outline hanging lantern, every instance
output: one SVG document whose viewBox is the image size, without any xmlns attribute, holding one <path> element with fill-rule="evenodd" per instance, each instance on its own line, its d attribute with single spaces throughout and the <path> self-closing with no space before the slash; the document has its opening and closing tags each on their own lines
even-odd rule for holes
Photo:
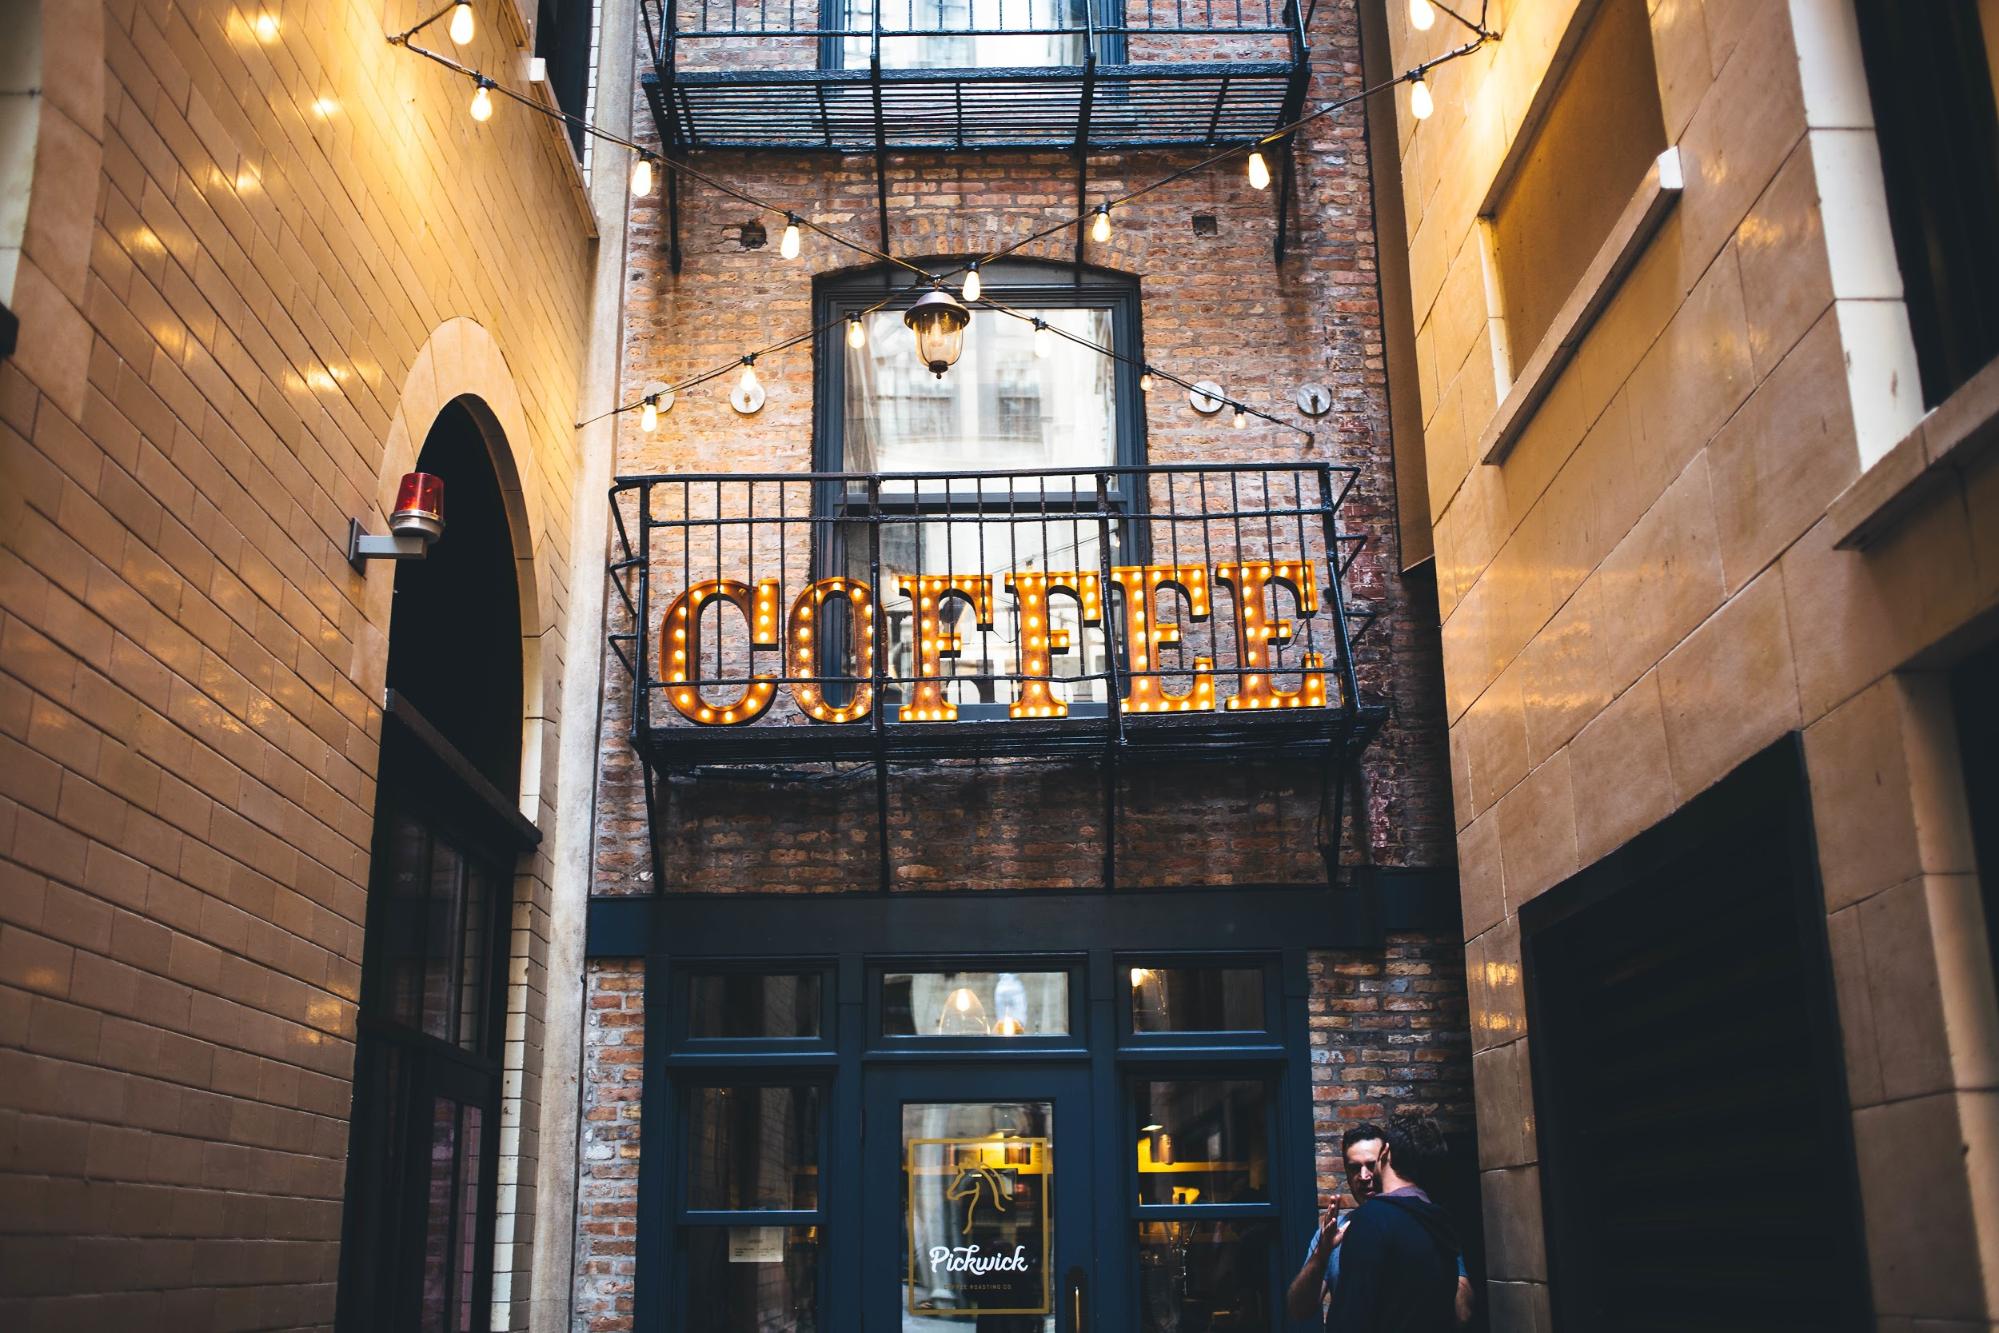
<svg viewBox="0 0 1999 1333">
<path fill-rule="evenodd" d="M 941 288 L 930 291 L 916 301 L 904 314 L 904 322 L 913 332 L 919 358 L 933 374 L 940 378 L 959 359 L 963 345 L 963 333 L 971 314 L 960 301 Z"/>
</svg>

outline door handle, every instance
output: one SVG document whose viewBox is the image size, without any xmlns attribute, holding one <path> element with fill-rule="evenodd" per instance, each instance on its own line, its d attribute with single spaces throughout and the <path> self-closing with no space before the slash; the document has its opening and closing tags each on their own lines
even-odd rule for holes
<svg viewBox="0 0 1999 1333">
<path fill-rule="evenodd" d="M 1088 1325 L 1084 1270 L 1080 1267 L 1071 1267 L 1065 1280 L 1069 1316 L 1068 1333 L 1087 1333 Z"/>
</svg>

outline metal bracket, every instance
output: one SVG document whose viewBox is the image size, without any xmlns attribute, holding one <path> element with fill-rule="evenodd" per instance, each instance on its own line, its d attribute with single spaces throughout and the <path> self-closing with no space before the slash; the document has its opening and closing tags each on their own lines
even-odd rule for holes
<svg viewBox="0 0 1999 1333">
<path fill-rule="evenodd" d="M 349 562 L 355 569 L 365 572 L 367 561 L 382 559 L 396 560 L 421 559 L 427 555 L 428 544 L 423 538 L 415 536 L 376 536 L 367 534 L 359 519 L 350 519 L 346 554 Z"/>
</svg>

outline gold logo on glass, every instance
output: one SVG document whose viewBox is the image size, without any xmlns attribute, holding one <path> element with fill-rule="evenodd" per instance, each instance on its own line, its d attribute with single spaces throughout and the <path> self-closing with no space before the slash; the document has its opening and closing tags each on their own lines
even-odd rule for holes
<svg viewBox="0 0 1999 1333">
<path fill-rule="evenodd" d="M 1011 1183 L 998 1171 L 989 1167 L 979 1166 L 961 1170 L 945 1193 L 945 1198 L 952 1201 L 969 1199 L 961 1234 L 971 1234 L 980 1200 L 988 1197 L 995 1212 L 1005 1212 L 1011 1209 L 1006 1200 L 1011 1193 Z"/>
</svg>

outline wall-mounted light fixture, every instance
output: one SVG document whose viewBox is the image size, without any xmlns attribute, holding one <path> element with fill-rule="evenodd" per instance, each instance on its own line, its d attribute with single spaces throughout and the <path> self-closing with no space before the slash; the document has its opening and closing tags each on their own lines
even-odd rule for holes
<svg viewBox="0 0 1999 1333">
<path fill-rule="evenodd" d="M 423 558 L 432 543 L 440 538 L 444 529 L 443 500 L 444 485 L 441 478 L 421 471 L 404 474 L 399 484 L 395 508 L 391 515 L 389 536 L 374 536 L 366 533 L 359 519 L 350 519 L 347 559 L 358 569 L 365 570 L 366 562 L 378 559 L 402 560 Z"/>
</svg>

